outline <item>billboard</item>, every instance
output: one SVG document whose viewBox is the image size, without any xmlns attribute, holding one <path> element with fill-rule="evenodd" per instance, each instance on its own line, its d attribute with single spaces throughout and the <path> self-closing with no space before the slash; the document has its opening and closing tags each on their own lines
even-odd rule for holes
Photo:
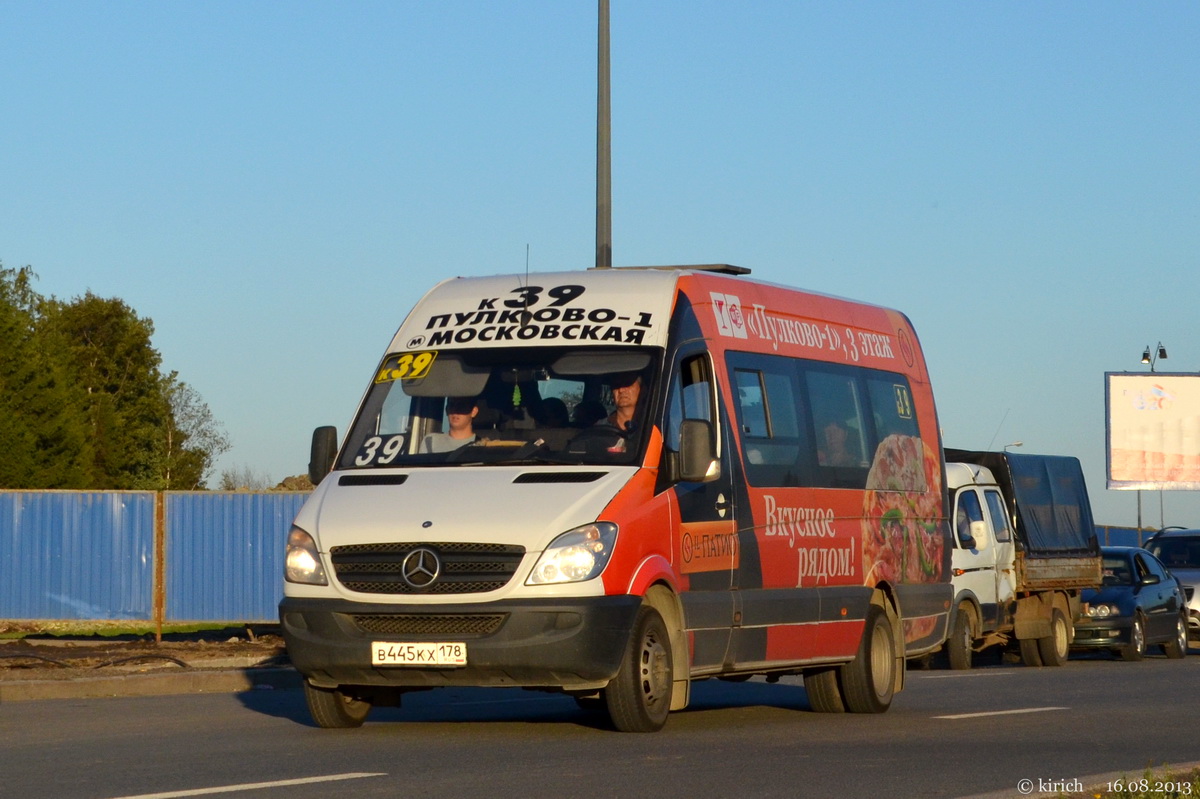
<svg viewBox="0 0 1200 799">
<path fill-rule="evenodd" d="M 1107 487 L 1111 489 L 1200 490 L 1200 373 L 1131 373 L 1106 373 Z"/>
</svg>

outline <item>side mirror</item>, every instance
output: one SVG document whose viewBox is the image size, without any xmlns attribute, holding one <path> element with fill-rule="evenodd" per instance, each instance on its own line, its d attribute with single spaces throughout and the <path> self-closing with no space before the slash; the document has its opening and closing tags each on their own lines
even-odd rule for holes
<svg viewBox="0 0 1200 799">
<path fill-rule="evenodd" d="M 308 472 L 310 481 L 316 486 L 331 471 L 337 451 L 337 437 L 336 428 L 332 426 L 323 426 L 317 428 L 313 431 Z"/>
<path fill-rule="evenodd" d="M 983 549 L 990 545 L 990 537 L 987 524 L 984 520 L 979 520 L 970 522 L 970 531 L 971 535 L 976 542 L 974 548 Z"/>
<path fill-rule="evenodd" d="M 716 444 L 713 426 L 708 420 L 685 419 L 681 422 L 680 437 L 680 447 L 678 455 L 678 480 L 684 482 L 707 482 L 717 479 L 720 475 L 720 466 L 716 451 Z"/>
<path fill-rule="evenodd" d="M 1152 574 L 1147 574 L 1141 581 L 1141 585 L 1152 585 L 1157 584 L 1161 582 L 1159 576 Z"/>
</svg>

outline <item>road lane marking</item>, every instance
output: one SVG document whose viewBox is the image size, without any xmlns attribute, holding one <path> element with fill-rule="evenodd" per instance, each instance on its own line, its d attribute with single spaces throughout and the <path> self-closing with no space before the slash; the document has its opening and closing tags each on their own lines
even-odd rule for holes
<svg viewBox="0 0 1200 799">
<path fill-rule="evenodd" d="M 175 799 L 179 797 L 188 797 L 255 790 L 267 788 L 282 787 L 373 777 L 387 776 L 387 773 L 346 773 L 340 774 L 256 783 L 248 783 L 197 789 L 156 793 L 122 797 L 117 799 Z"/>
<path fill-rule="evenodd" d="M 1017 709 L 949 715 L 935 716 L 934 719 L 943 719 L 954 720 L 1006 715 L 1023 714 L 1064 710 L 1070 709 L 1066 707 L 1047 706 L 1049 707 L 1041 707 Z"/>
</svg>

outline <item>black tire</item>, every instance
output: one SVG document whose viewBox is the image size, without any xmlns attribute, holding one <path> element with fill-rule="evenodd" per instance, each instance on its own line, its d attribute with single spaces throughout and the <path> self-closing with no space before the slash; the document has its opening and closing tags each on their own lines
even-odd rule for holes
<svg viewBox="0 0 1200 799">
<path fill-rule="evenodd" d="M 973 646 L 974 638 L 973 634 L 972 615 L 964 605 L 960 605 L 956 610 L 952 622 L 951 631 L 945 645 L 950 668 L 954 670 L 965 670 L 972 668 Z"/>
<path fill-rule="evenodd" d="M 1043 665 L 1049 667 L 1060 667 L 1066 664 L 1069 655 L 1072 636 L 1070 626 L 1065 615 L 1059 608 L 1053 608 L 1051 618 L 1051 635 L 1037 639 L 1037 648 Z"/>
<path fill-rule="evenodd" d="M 814 712 L 823 713 L 844 713 L 846 709 L 838 681 L 837 668 L 829 668 L 818 671 L 805 672 L 803 676 L 804 684 L 810 707 Z"/>
<path fill-rule="evenodd" d="M 304 692 L 310 714 L 317 725 L 323 728 L 356 728 L 363 724 L 372 706 L 370 702 L 352 697 L 336 689 L 327 689 L 313 686 L 306 679 L 303 684 Z"/>
<path fill-rule="evenodd" d="M 1145 639 L 1145 625 L 1142 617 L 1139 613 L 1134 616 L 1134 621 L 1130 631 L 1130 642 L 1119 649 L 1122 660 L 1134 662 L 1144 659 L 1146 646 Z"/>
<path fill-rule="evenodd" d="M 667 628 L 660 614 L 650 606 L 644 605 L 639 612 L 630 642 L 619 672 L 602 692 L 610 718 L 617 730 L 625 732 L 655 732 L 664 726 L 671 707 L 673 684 L 673 666 L 671 642 Z"/>
<path fill-rule="evenodd" d="M 1038 639 L 1019 639 L 1019 645 L 1021 660 L 1024 665 L 1031 667 L 1039 667 L 1043 666 L 1038 644 Z"/>
<path fill-rule="evenodd" d="M 604 700 L 598 696 L 591 696 L 587 697 L 575 697 L 575 701 L 580 709 L 590 712 L 602 712 L 606 710 L 606 706 Z"/>
<path fill-rule="evenodd" d="M 1174 659 L 1180 659 L 1185 657 L 1188 652 L 1188 628 L 1187 619 L 1181 614 L 1177 619 L 1175 635 L 1172 641 L 1163 644 L 1162 649 L 1167 658 Z"/>
<path fill-rule="evenodd" d="M 884 610 L 877 605 L 870 605 L 859 650 L 853 661 L 839 668 L 839 679 L 843 700 L 848 711 L 855 713 L 881 713 L 888 709 L 892 700 L 895 688 L 897 661 L 896 645 L 891 624 Z"/>
</svg>

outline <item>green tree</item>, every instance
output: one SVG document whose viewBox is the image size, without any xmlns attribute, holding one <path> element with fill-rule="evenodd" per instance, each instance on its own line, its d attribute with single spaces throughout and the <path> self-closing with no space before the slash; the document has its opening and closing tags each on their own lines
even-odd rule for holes
<svg viewBox="0 0 1200 799">
<path fill-rule="evenodd" d="M 119 299 L 103 299 L 90 292 L 69 301 L 40 297 L 31 287 L 36 276 L 29 267 L 13 270 L 0 267 L 0 440 L 5 448 L 0 463 L 0 488 L 139 489 L 202 489 L 217 457 L 231 445 L 203 399 L 174 372 L 163 375 L 160 354 L 152 347 L 153 324 Z"/>
<path fill-rule="evenodd" d="M 67 303 L 52 298 L 41 303 L 41 320 L 47 339 L 66 363 L 90 442 L 82 489 L 159 489 L 164 457 L 159 433 L 171 423 L 170 407 L 159 368 L 161 357 L 151 345 L 153 323 L 140 317 L 121 299 L 102 299 L 90 292 Z"/>
<path fill-rule="evenodd" d="M 66 366 L 46 340 L 39 325 L 38 307 L 41 301 L 31 286 L 36 276 L 29 267 L 13 270 L 0 267 L 0 441 L 4 442 L 4 453 L 0 461 L 0 488 L 74 488 L 82 478 L 89 444 L 75 404 Z"/>
<path fill-rule="evenodd" d="M 171 411 L 172 421 L 165 429 L 163 484 L 165 489 L 193 490 L 204 486 L 214 467 L 216 458 L 231 448 L 229 439 L 198 392 L 191 386 L 178 380 L 177 373 L 173 372 L 166 378 L 166 392 Z"/>
</svg>

